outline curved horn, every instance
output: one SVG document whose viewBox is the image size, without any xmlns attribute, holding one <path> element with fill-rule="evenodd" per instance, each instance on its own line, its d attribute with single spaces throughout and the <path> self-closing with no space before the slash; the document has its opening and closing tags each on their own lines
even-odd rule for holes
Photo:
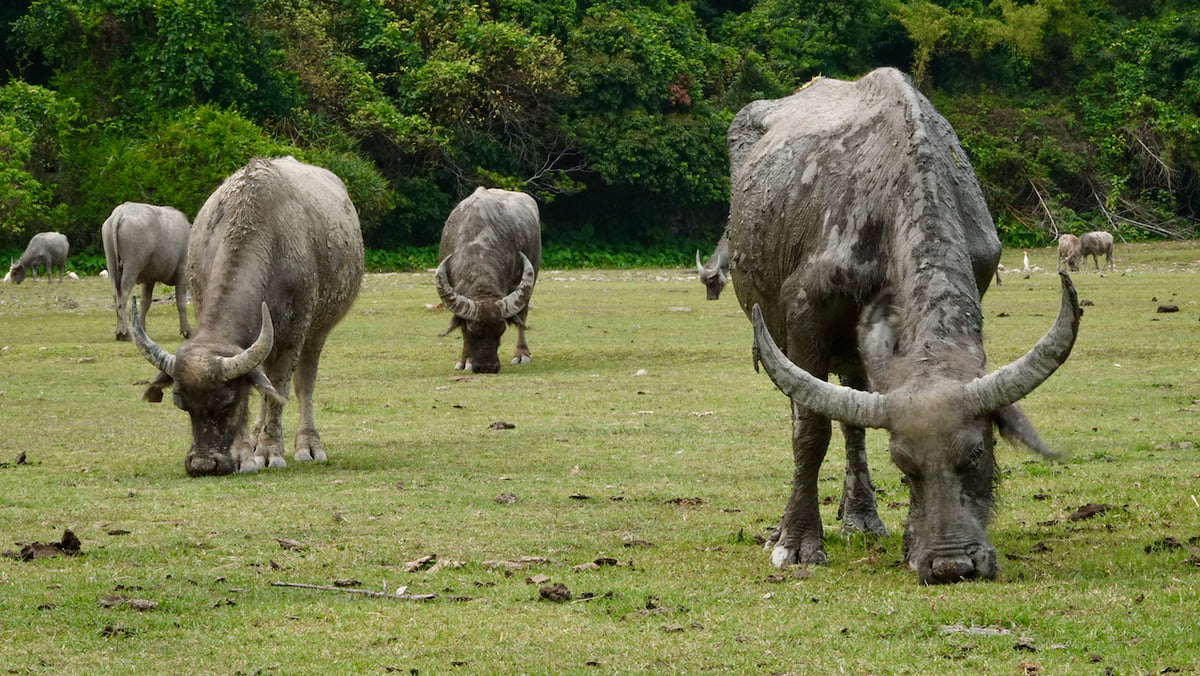
<svg viewBox="0 0 1200 676">
<path fill-rule="evenodd" d="M 453 253 L 442 260 L 435 273 L 435 283 L 438 294 L 446 307 L 455 315 L 470 321 L 476 321 L 479 317 L 479 309 L 474 301 L 458 293 L 448 279 L 448 274 L 446 266 Z"/>
<path fill-rule="evenodd" d="M 262 304 L 262 319 L 260 333 L 252 345 L 233 357 L 225 357 L 220 360 L 222 376 L 227 381 L 237 378 L 250 372 L 262 364 L 270 352 L 273 346 L 273 323 L 265 300 Z"/>
<path fill-rule="evenodd" d="M 703 273 L 704 267 L 701 261 L 700 254 L 699 250 L 696 250 L 695 258 L 696 260 L 696 268 L 698 273 Z"/>
<path fill-rule="evenodd" d="M 145 332 L 137 306 L 137 295 L 131 297 L 131 308 L 129 316 L 129 321 L 135 345 L 146 359 L 163 373 L 174 378 L 175 356 L 162 348 L 149 338 Z"/>
<path fill-rule="evenodd" d="M 1062 294 L 1059 313 L 1053 325 L 1028 353 L 1017 360 L 988 375 L 968 383 L 965 388 L 966 405 L 971 413 L 975 416 L 994 411 L 1014 403 L 1028 394 L 1045 381 L 1069 356 L 1077 335 L 1082 310 L 1079 305 L 1076 291 L 1067 273 L 1060 271 Z"/>
<path fill-rule="evenodd" d="M 528 303 L 531 296 L 536 278 L 536 273 L 531 262 L 524 253 L 519 252 L 524 264 L 522 279 L 517 289 L 498 301 L 498 309 L 502 318 L 507 320 L 517 315 Z"/>
<path fill-rule="evenodd" d="M 754 304 L 751 315 L 754 333 L 754 351 L 755 367 L 761 361 L 768 374 L 779 389 L 795 401 L 798 405 L 828 418 L 838 420 L 854 426 L 879 428 L 887 426 L 885 395 L 858 390 L 844 386 L 831 384 L 814 376 L 791 362 L 774 341 L 765 325 L 759 305 Z"/>
</svg>

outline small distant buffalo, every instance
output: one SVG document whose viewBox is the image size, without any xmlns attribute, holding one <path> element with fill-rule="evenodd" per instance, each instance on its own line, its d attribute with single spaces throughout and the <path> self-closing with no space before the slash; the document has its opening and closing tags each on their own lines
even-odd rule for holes
<svg viewBox="0 0 1200 676">
<path fill-rule="evenodd" d="M 511 364 L 525 364 L 532 361 L 525 334 L 529 304 L 541 262 L 540 212 L 533 198 L 524 193 L 479 187 L 457 205 L 448 217 L 443 228 L 435 277 L 437 291 L 444 304 L 454 315 L 442 337 L 461 326 L 463 333 L 463 350 L 454 368 L 482 373 L 495 373 L 500 371 L 498 348 L 507 324 L 515 324 L 519 333 Z"/>
<path fill-rule="evenodd" d="M 136 283 L 141 283 L 144 300 L 140 308 L 140 319 L 143 326 L 151 303 L 154 284 L 158 282 L 174 287 L 181 336 L 190 337 L 186 308 L 187 287 L 186 270 L 190 225 L 186 216 L 174 208 L 131 202 L 125 202 L 115 208 L 102 225 L 101 232 L 107 267 L 112 285 L 117 315 L 116 340 L 131 340 L 125 315 L 131 290 Z"/>
<path fill-rule="evenodd" d="M 728 235 L 723 233 L 707 262 L 701 263 L 699 250 L 696 251 L 696 265 L 699 277 L 706 289 L 707 300 L 718 300 L 721 293 L 728 280 L 729 263 L 728 244 Z"/>
<path fill-rule="evenodd" d="M 1082 265 L 1086 268 L 1086 258 L 1091 255 L 1097 271 L 1101 270 L 1097 256 L 1103 254 L 1106 258 L 1106 269 L 1115 269 L 1113 254 L 1114 239 L 1110 233 L 1102 231 L 1084 233 L 1079 239 L 1079 257 L 1082 261 Z"/>
<path fill-rule="evenodd" d="M 34 235 L 17 262 L 13 263 L 6 278 L 17 284 L 23 283 L 28 271 L 36 282 L 37 276 L 37 267 L 44 267 L 48 284 L 52 276 L 52 269 L 58 267 L 60 284 L 65 273 L 65 264 L 69 251 L 69 244 L 65 235 L 55 232 L 43 232 Z"/>
<path fill-rule="evenodd" d="M 1078 270 L 1079 264 L 1080 238 L 1071 234 L 1063 234 L 1059 237 L 1058 244 L 1058 269 L 1061 270 L 1065 267 L 1073 272 Z"/>
</svg>

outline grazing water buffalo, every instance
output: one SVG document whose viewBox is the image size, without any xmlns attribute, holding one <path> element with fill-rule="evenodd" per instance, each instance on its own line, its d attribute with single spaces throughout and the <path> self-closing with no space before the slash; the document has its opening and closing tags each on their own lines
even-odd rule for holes
<svg viewBox="0 0 1200 676">
<path fill-rule="evenodd" d="M 151 303 L 154 284 L 158 282 L 174 287 L 181 336 L 190 337 L 186 308 L 187 287 L 186 267 L 190 225 L 185 215 L 174 208 L 131 202 L 125 202 L 115 208 L 101 226 L 102 240 L 114 295 L 117 317 L 116 340 L 130 341 L 125 314 L 130 293 L 135 283 L 142 284 L 143 298 L 140 319 L 143 326 Z"/>
<path fill-rule="evenodd" d="M 1113 254 L 1114 237 L 1109 233 L 1102 231 L 1084 233 L 1079 239 L 1079 258 L 1082 259 L 1082 264 L 1086 269 L 1086 258 L 1091 255 L 1097 271 L 1101 270 L 1097 256 L 1103 254 L 1106 258 L 1106 269 L 1115 269 Z"/>
<path fill-rule="evenodd" d="M 1065 267 L 1073 272 L 1078 270 L 1079 264 L 1080 238 L 1071 234 L 1063 234 L 1059 236 L 1058 245 L 1058 269 L 1061 270 Z"/>
<path fill-rule="evenodd" d="M 68 256 L 69 246 L 66 236 L 56 232 L 42 232 L 33 236 L 18 261 L 12 264 L 6 278 L 16 284 L 22 284 L 28 271 L 36 282 L 38 267 L 45 267 L 47 283 L 51 280 L 53 267 L 58 267 L 60 284 L 65 273 L 65 263 Z"/>
<path fill-rule="evenodd" d="M 993 428 L 1043 454 L 1053 455 L 1014 403 L 1035 388 L 1067 358 L 1077 332 L 1079 312 L 1070 280 L 1063 274 L 1061 309 L 1053 328 L 1026 356 L 994 373 L 986 375 L 980 299 L 996 269 L 1001 247 L 975 176 L 952 128 L 899 71 L 881 68 L 853 83 L 821 78 L 789 98 L 751 103 L 737 114 L 727 134 L 731 159 L 731 215 L 728 228 L 734 289 L 755 330 L 755 358 L 792 402 L 794 470 L 791 494 L 779 525 L 767 543 L 773 565 L 826 563 L 817 493 L 818 472 L 830 442 L 832 418 L 841 421 L 847 458 L 840 513 L 843 531 L 888 532 L 878 515 L 866 458 L 864 427 L 890 430 L 889 456 L 906 477 L 911 499 L 904 537 L 904 559 L 926 584 L 997 575 L 996 553 L 987 536 L 995 471 Z M 839 374 L 842 385 L 826 382 L 829 373 Z"/>
<path fill-rule="evenodd" d="M 142 396 L 149 401 L 161 401 L 163 387 L 173 386 L 173 400 L 191 417 L 193 442 L 184 466 L 191 477 L 284 466 L 281 416 L 294 372 L 300 409 L 293 456 L 298 461 L 327 459 L 313 419 L 312 396 L 320 356 L 328 334 L 350 308 L 358 292 L 364 269 L 362 237 L 357 214 L 341 181 L 332 172 L 287 158 L 255 159 L 226 179 L 207 200 L 195 218 L 188 250 L 188 281 L 197 311 L 195 332 L 172 355 L 148 338 L 134 308 L 131 320 L 136 345 L 159 372 Z M 246 431 L 249 388 L 256 387 L 262 396 L 252 435 Z"/>
<path fill-rule="evenodd" d="M 461 326 L 463 334 L 463 350 L 455 368 L 482 373 L 497 373 L 500 369 L 499 342 L 509 322 L 518 328 L 518 338 L 511 364 L 527 364 L 532 360 L 525 336 L 527 314 L 541 259 L 541 245 L 539 212 L 534 198 L 522 193 L 480 187 L 457 205 L 446 220 L 442 233 L 435 282 L 440 298 L 454 316 L 442 337 Z"/>
<path fill-rule="evenodd" d="M 718 300 L 721 293 L 728 280 L 729 259 L 728 254 L 728 235 L 723 232 L 712 254 L 705 263 L 701 263 L 699 251 L 696 251 L 696 265 L 699 276 L 706 289 L 707 300 Z"/>
</svg>

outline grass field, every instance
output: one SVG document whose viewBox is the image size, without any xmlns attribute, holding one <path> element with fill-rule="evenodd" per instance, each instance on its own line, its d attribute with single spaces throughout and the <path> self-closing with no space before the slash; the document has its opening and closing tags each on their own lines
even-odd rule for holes
<svg viewBox="0 0 1200 676">
<path fill-rule="evenodd" d="M 354 309 L 329 340 L 316 393 L 316 416 L 331 461 L 219 478 L 188 479 L 182 467 L 191 435 L 184 412 L 138 398 L 153 369 L 130 344 L 112 341 L 115 319 L 107 280 L 0 287 L 0 550 L 59 541 L 68 528 L 80 539 L 79 555 L 36 559 L 0 558 L 0 670 L 10 673 L 162 674 L 446 673 L 1153 674 L 1200 672 L 1200 243 L 1118 244 L 1118 272 L 1073 275 L 1086 309 L 1070 361 L 1021 404 L 1043 437 L 1070 458 L 1055 464 L 1005 444 L 998 453 L 1004 477 L 990 534 L 1002 560 L 998 580 L 924 588 L 900 561 L 907 492 L 877 430 L 867 440 L 888 539 L 842 538 L 835 517 L 841 484 L 842 454 L 832 450 L 821 475 L 830 566 L 773 570 L 760 541 L 781 515 L 791 473 L 788 403 L 750 363 L 750 329 L 731 288 L 713 303 L 690 270 L 542 270 L 530 317 L 533 364 L 482 377 L 454 372 L 461 336 L 436 337 L 448 324 L 428 273 L 369 275 Z M 986 346 L 993 368 L 1019 356 L 1050 326 L 1060 299 L 1052 250 L 1038 249 L 1026 279 L 1020 250 L 1004 251 L 1005 279 L 984 298 Z M 148 332 L 169 350 L 180 343 L 172 305 L 153 306 Z M 430 600 L 405 600 L 350 592 L 401 590 Z M 558 582 L 571 600 L 547 601 L 539 589 Z M 294 402 L 284 416 L 289 461 L 296 414 Z M 1070 519 L 1084 505 L 1103 505 L 1091 518 Z"/>
</svg>

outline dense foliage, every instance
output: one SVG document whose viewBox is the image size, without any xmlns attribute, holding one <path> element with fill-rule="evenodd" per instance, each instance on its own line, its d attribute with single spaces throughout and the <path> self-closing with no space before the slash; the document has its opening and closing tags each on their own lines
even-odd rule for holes
<svg viewBox="0 0 1200 676">
<path fill-rule="evenodd" d="M 854 78 L 879 65 L 904 68 L 958 130 L 987 194 L 1003 238 L 1010 244 L 1046 243 L 1060 232 L 1104 228 L 1124 237 L 1195 236 L 1200 202 L 1200 12 L 1190 1 L 1056 0 L 646 0 L 41 0 L 24 0 L 0 10 L 0 249 L 19 247 L 31 233 L 52 228 L 69 233 L 76 251 L 95 246 L 100 222 L 124 200 L 171 204 L 193 215 L 221 178 L 256 154 L 289 154 L 334 169 L 348 184 L 372 249 L 417 251 L 436 242 L 442 221 L 455 202 L 479 184 L 528 191 L 541 202 L 547 244 L 582 251 L 613 247 L 681 250 L 710 246 L 723 225 L 729 196 L 724 132 L 735 111 L 754 98 L 783 96 L 815 76 Z"/>
</svg>

